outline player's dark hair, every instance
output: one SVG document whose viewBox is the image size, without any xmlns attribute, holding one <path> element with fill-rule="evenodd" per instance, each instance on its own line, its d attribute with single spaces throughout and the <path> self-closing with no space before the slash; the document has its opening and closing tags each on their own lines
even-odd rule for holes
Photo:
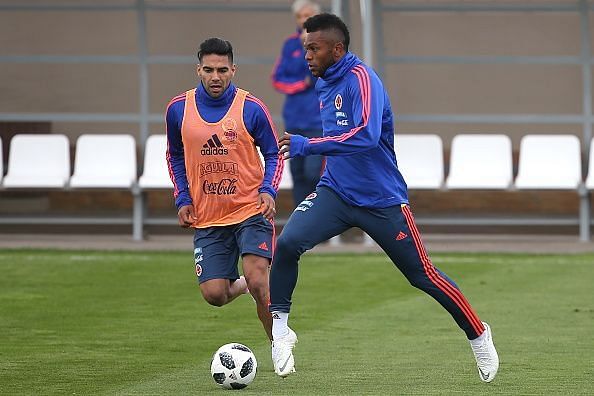
<svg viewBox="0 0 594 396">
<path fill-rule="evenodd" d="M 227 56 L 230 62 L 233 63 L 233 49 L 231 44 L 229 41 L 218 38 L 209 38 L 200 44 L 197 56 L 201 64 L 202 60 L 205 55 L 215 54 L 218 55 Z"/>
<path fill-rule="evenodd" d="M 306 20 L 303 26 L 308 33 L 320 31 L 331 30 L 335 31 L 338 35 L 339 41 L 343 43 L 346 52 L 347 51 L 350 43 L 350 36 L 349 31 L 345 23 L 336 15 L 328 13 L 323 13 L 311 17 Z"/>
</svg>

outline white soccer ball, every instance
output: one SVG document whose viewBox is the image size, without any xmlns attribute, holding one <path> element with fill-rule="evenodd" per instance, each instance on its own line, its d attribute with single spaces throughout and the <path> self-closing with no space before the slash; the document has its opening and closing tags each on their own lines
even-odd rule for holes
<svg viewBox="0 0 594 396">
<path fill-rule="evenodd" d="M 215 382 L 226 389 L 240 389 L 244 388 L 253 381 L 256 375 L 257 365 L 256 357 L 250 349 L 244 345 L 239 343 L 230 343 L 222 346 L 215 352 L 211 364 L 211 373 Z"/>
</svg>

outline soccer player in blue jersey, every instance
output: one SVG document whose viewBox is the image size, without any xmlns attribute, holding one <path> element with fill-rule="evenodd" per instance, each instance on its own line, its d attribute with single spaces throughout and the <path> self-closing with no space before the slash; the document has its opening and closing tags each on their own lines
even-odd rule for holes
<svg viewBox="0 0 594 396">
<path fill-rule="evenodd" d="M 317 154 L 328 156 L 326 169 L 315 191 L 297 206 L 278 239 L 270 277 L 271 312 L 273 319 L 273 335 L 272 356 L 275 372 L 283 378 L 294 371 L 293 348 L 297 341 L 296 333 L 287 325 L 293 291 L 296 285 L 299 259 L 302 254 L 316 245 L 352 227 L 359 227 L 374 239 L 413 286 L 430 295 L 446 309 L 469 339 L 477 363 L 480 379 L 485 382 L 493 381 L 500 363 L 493 342 L 490 327 L 478 317 L 456 284 L 432 264 L 422 242 L 409 205 L 406 183 L 398 169 L 394 149 L 394 120 L 388 95 L 375 72 L 349 51 L 349 32 L 343 21 L 335 15 L 321 14 L 306 20 L 305 58 L 313 75 L 317 77 L 316 90 L 319 97 L 324 134 L 322 138 L 306 138 L 298 135 L 284 134 L 279 141 L 282 155 L 289 158 Z"/>
</svg>

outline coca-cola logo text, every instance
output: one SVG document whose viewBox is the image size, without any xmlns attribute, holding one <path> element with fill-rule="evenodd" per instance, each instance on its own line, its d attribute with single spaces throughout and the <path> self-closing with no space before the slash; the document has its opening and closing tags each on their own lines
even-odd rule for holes
<svg viewBox="0 0 594 396">
<path fill-rule="evenodd" d="M 237 188 L 236 184 L 239 179 L 231 179 L 227 178 L 222 180 L 218 182 L 210 182 L 206 179 L 203 183 L 203 191 L 205 194 L 228 195 L 235 195 Z"/>
</svg>

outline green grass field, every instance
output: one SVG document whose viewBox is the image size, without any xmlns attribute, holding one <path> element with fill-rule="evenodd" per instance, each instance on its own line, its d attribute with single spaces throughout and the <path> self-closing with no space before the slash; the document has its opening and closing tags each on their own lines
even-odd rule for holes
<svg viewBox="0 0 594 396">
<path fill-rule="evenodd" d="M 221 395 L 230 392 L 259 395 L 362 395 L 503 394 L 507 395 L 594 394 L 594 255 L 548 256 L 544 255 L 432 254 L 434 264 L 455 279 L 482 318 L 491 324 L 501 360 L 499 375 L 491 385 L 479 382 L 472 354 L 464 335 L 441 307 L 421 292 L 411 287 L 384 255 L 308 255 L 303 258 L 290 323 L 300 337 L 295 350 L 297 373 L 283 380 L 273 373 L 269 347 L 255 313 L 254 303 L 247 295 L 222 308 L 209 307 L 201 298 L 195 280 L 191 253 L 151 253 L 60 251 L 5 251 L 0 252 L 0 394 Z M 255 382 L 241 392 L 220 390 L 210 377 L 210 358 L 220 344 L 237 341 L 252 347 L 260 364 Z"/>
</svg>

